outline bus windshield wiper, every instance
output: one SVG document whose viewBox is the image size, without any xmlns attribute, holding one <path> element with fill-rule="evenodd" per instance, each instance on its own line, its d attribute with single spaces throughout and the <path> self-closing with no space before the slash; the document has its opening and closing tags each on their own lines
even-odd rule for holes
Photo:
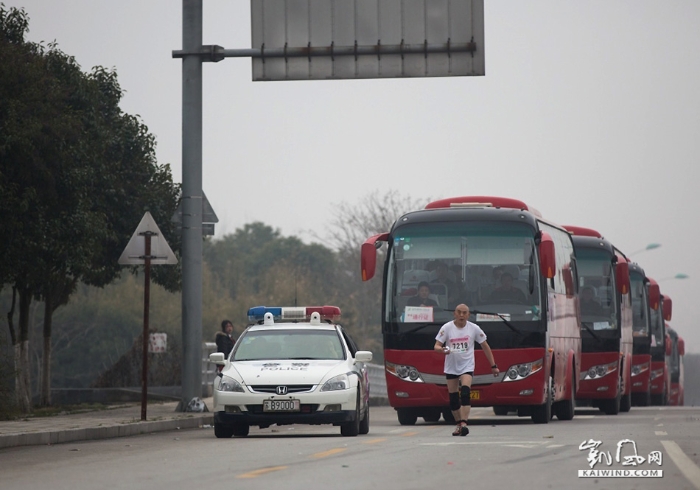
<svg viewBox="0 0 700 490">
<path fill-rule="evenodd" d="M 440 323 L 438 322 L 431 322 L 427 323 L 421 324 L 405 332 L 403 332 L 399 334 L 399 338 L 401 338 L 406 335 L 414 333 L 425 328 L 429 326 L 436 325 L 440 325 Z"/>
<path fill-rule="evenodd" d="M 581 325 L 590 333 L 592 337 L 598 341 L 599 343 L 603 343 L 602 339 L 595 333 L 593 329 L 590 328 L 587 324 L 587 322 L 581 322 Z"/>
<path fill-rule="evenodd" d="M 516 327 L 511 324 L 502 314 L 498 313 L 487 312 L 476 310 L 470 310 L 470 314 L 480 314 L 491 315 L 500 317 L 503 322 L 514 332 L 519 335 L 524 335 L 524 333 Z"/>
</svg>

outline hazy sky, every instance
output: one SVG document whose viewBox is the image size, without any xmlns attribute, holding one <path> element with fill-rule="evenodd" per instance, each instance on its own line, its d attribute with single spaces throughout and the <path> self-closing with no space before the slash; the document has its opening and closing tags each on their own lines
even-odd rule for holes
<svg viewBox="0 0 700 490">
<path fill-rule="evenodd" d="M 309 229 L 322 233 L 331 221 L 333 206 L 341 202 L 356 203 L 370 191 L 398 190 L 405 195 L 436 198 L 472 194 L 499 195 L 523 199 L 552 221 L 595 228 L 638 261 L 674 301 L 673 327 L 685 338 L 688 352 L 700 352 L 700 328 L 694 326 L 693 309 L 700 297 L 700 264 L 698 260 L 700 193 L 696 190 L 700 144 L 700 1 L 549 1 L 502 2 L 485 1 L 486 77 L 295 82 L 251 82 L 251 59 L 231 59 L 204 65 L 204 122 L 203 187 L 219 218 L 218 237 L 252 221 L 261 221 L 290 234 L 310 237 Z M 97 65 L 115 68 L 126 95 L 121 106 L 128 113 L 139 114 L 157 140 L 158 161 L 171 164 L 175 180 L 181 181 L 181 61 L 171 58 L 172 50 L 182 49 L 182 2 L 173 0 L 1 0 L 8 6 L 24 6 L 30 17 L 30 41 L 57 41 L 61 50 L 75 57 L 86 71 Z M 250 48 L 250 3 L 245 0 L 204 0 L 204 43 L 233 48 Z M 660 248 L 635 254 L 654 241 Z M 667 279 L 679 273 L 689 274 L 690 280 Z"/>
</svg>

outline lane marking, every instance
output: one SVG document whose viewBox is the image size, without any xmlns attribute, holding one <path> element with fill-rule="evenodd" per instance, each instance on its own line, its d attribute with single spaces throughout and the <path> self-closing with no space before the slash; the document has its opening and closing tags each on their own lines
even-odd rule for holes
<svg viewBox="0 0 700 490">
<path fill-rule="evenodd" d="M 415 432 L 406 432 L 399 435 L 403 437 L 408 437 L 417 435 L 419 433 L 414 431 Z"/>
<path fill-rule="evenodd" d="M 696 489 L 700 490 L 700 469 L 683 451 L 674 441 L 665 441 L 660 441 L 666 450 L 667 453 L 685 477 Z"/>
<path fill-rule="evenodd" d="M 313 454 L 312 457 L 317 458 L 322 458 L 334 455 L 343 452 L 347 450 L 346 448 L 335 448 L 329 450 Z"/>
<path fill-rule="evenodd" d="M 361 442 L 364 444 L 374 444 L 384 442 L 386 441 L 386 438 L 377 438 L 379 439 L 374 439 Z"/>
<path fill-rule="evenodd" d="M 665 425 L 662 423 L 656 425 L 659 427 L 663 427 Z"/>
<path fill-rule="evenodd" d="M 544 441 L 478 441 L 470 442 L 464 441 L 466 442 L 451 442 L 429 443 L 421 443 L 418 445 L 431 446 L 438 446 L 461 445 L 484 445 L 488 444 L 495 445 L 528 445 L 525 447 L 530 447 L 541 446 L 547 443 Z"/>
<path fill-rule="evenodd" d="M 555 444 L 546 446 L 548 448 L 553 448 L 564 447 L 564 445 L 562 444 Z"/>
<path fill-rule="evenodd" d="M 278 471 L 284 470 L 288 468 L 288 466 L 277 466 L 273 467 L 263 468 L 245 473 L 236 476 L 236 478 L 242 479 L 255 478 L 262 475 L 273 472 Z"/>
<path fill-rule="evenodd" d="M 655 435 L 659 436 L 663 436 L 668 435 L 666 431 L 655 431 Z"/>
</svg>

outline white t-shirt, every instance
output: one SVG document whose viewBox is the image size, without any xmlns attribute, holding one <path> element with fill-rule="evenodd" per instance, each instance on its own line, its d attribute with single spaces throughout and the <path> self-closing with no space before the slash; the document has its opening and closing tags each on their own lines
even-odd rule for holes
<svg viewBox="0 0 700 490">
<path fill-rule="evenodd" d="M 442 326 L 435 339 L 450 348 L 450 353 L 445 356 L 444 372 L 447 374 L 459 375 L 469 372 L 473 372 L 475 368 L 474 353 L 474 340 L 480 344 L 486 341 L 486 336 L 482 329 L 476 324 L 468 321 L 464 328 L 459 328 L 455 325 L 454 321 L 450 321 Z"/>
</svg>

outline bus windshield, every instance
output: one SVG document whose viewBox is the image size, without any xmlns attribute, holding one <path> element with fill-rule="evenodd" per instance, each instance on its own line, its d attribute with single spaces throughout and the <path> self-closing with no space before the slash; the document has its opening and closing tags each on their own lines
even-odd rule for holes
<svg viewBox="0 0 700 490">
<path fill-rule="evenodd" d="M 527 320 L 540 320 L 542 314 L 540 294 L 539 272 L 535 250 L 534 229 L 524 224 L 502 222 L 452 223 L 424 223 L 403 225 L 395 230 L 389 256 L 385 311 L 387 323 L 443 323 L 453 319 L 453 310 L 457 304 L 466 303 L 475 314 L 476 322 Z"/>
<path fill-rule="evenodd" d="M 613 330 L 617 328 L 617 315 L 611 255 L 607 251 L 583 248 L 576 251 L 578 272 L 579 272 L 581 322 L 594 330 Z"/>
<path fill-rule="evenodd" d="M 656 310 L 650 309 L 650 319 L 652 334 L 651 347 L 663 347 L 665 342 L 664 337 L 664 333 L 663 322 L 660 305 Z"/>
<path fill-rule="evenodd" d="M 635 274 L 630 274 L 633 321 L 633 333 L 634 337 L 647 337 L 649 330 L 646 295 L 646 289 L 641 275 Z"/>
</svg>

